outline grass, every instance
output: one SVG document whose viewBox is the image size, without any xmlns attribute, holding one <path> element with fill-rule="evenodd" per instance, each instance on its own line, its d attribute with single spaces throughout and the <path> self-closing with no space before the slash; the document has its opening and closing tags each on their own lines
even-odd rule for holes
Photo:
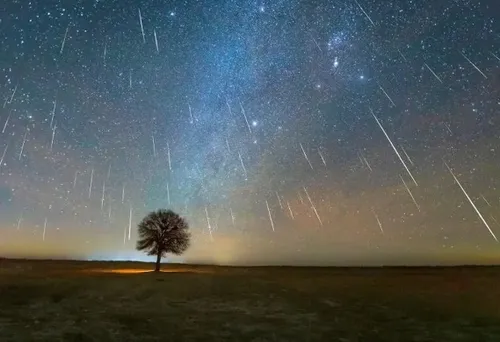
<svg viewBox="0 0 500 342">
<path fill-rule="evenodd" d="M 152 265 L 136 263 L 26 261 L 0 260 L 0 342 L 35 341 L 329 341 L 500 341 L 500 269 L 483 267 L 473 268 L 358 269 L 352 268 L 236 268 L 174 265 L 165 267 L 166 272 L 158 274 L 146 272 Z"/>
</svg>

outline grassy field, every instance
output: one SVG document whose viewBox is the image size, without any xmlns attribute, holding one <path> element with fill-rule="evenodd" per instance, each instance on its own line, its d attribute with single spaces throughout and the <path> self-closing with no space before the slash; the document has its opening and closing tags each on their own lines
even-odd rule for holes
<svg viewBox="0 0 500 342">
<path fill-rule="evenodd" d="M 203 266 L 164 266 L 166 272 L 158 274 L 146 272 L 152 265 L 138 263 L 26 261 L 0 260 L 0 341 L 121 341 L 370 341 L 476 341 L 500 341 L 500 268 L 416 268 L 412 269 L 272 268 L 234 268 Z"/>
</svg>

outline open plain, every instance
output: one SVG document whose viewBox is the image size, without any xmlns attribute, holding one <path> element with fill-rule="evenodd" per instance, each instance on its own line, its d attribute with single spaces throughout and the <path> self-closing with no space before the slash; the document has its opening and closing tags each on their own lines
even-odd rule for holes
<svg viewBox="0 0 500 342">
<path fill-rule="evenodd" d="M 152 273 L 152 264 L 128 262 L 100 262 L 1 260 L 0 265 L 0 342 L 38 341 L 323 341 L 500 341 L 500 268 L 490 267 L 417 268 L 352 268 L 240 267 L 197 266 L 164 264 L 162 273 Z"/>
</svg>

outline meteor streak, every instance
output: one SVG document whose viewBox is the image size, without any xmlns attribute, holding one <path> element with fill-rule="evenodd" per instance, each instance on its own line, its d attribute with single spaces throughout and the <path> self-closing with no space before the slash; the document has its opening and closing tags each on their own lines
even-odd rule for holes
<svg viewBox="0 0 500 342">
<path fill-rule="evenodd" d="M 210 221 L 210 217 L 209 216 L 207 207 L 205 205 L 205 210 L 207 225 L 207 229 L 208 227 L 210 237 L 213 242 L 213 240 L 212 229 Z"/>
<path fill-rule="evenodd" d="M 154 37 L 156 49 L 159 54 L 159 50 L 157 36 L 155 28 L 154 30 Z"/>
<path fill-rule="evenodd" d="M 497 238 L 482 215 L 468 194 L 465 190 L 460 182 L 455 175 L 452 170 L 445 161 L 443 161 L 445 165 L 454 179 L 457 184 L 460 188 L 480 218 L 494 239 L 498 242 Z"/>
<path fill-rule="evenodd" d="M 392 141 L 381 124 L 379 120 L 376 116 L 371 108 L 370 109 L 370 110 L 374 118 L 382 131 L 386 137 L 397 156 L 412 179 L 416 186 L 418 186 L 418 184 L 402 158 L 399 152 L 395 147 Z"/>
<path fill-rule="evenodd" d="M 129 241 L 131 240 L 131 236 L 132 220 L 132 206 L 130 206 L 129 213 L 129 218 L 128 235 L 128 239 Z"/>
<path fill-rule="evenodd" d="M 402 182 L 408 193 L 413 201 L 419 212 L 420 212 L 420 207 L 416 201 L 413 195 L 408 186 L 401 175 L 399 175 L 400 178 Z"/>
<path fill-rule="evenodd" d="M 19 160 L 21 160 L 24 149 L 24 148 L 26 141 L 28 130 L 26 129 L 23 140 L 21 148 L 19 155 Z"/>
<path fill-rule="evenodd" d="M 374 22 L 372 20 L 368 14 L 367 14 L 363 8 L 358 2 L 357 0 L 354 0 L 360 9 L 364 14 L 373 26 L 375 26 Z"/>
<path fill-rule="evenodd" d="M 309 165 L 312 170 L 314 170 L 314 169 L 308 157 L 302 144 L 303 143 L 299 143 L 301 149 L 303 153 L 305 158 Z"/>
<path fill-rule="evenodd" d="M 65 33 L 61 46 L 60 51 L 60 55 L 61 53 L 62 55 L 63 51 L 65 44 L 69 28 L 69 24 L 66 29 Z"/>
<path fill-rule="evenodd" d="M 91 198 L 92 188 L 93 181 L 94 169 L 92 169 L 91 172 L 90 180 L 89 185 L 88 196 L 89 200 Z"/>
<path fill-rule="evenodd" d="M 460 52 L 463 57 L 480 73 L 486 80 L 487 78 L 487 76 L 472 62 L 464 53 Z"/>
<path fill-rule="evenodd" d="M 144 29 L 143 24 L 142 17 L 140 9 L 138 9 L 139 18 L 141 31 L 143 39 L 143 42 L 146 43 Z"/>
<path fill-rule="evenodd" d="M 266 205 L 270 221 L 273 232 L 275 231 L 275 228 L 272 216 L 268 203 L 267 199 L 266 202 L 265 200 L 266 204 Z"/>
<path fill-rule="evenodd" d="M 372 211 L 376 219 L 380 230 L 381 230 L 382 234 L 384 234 L 384 232 L 381 221 L 380 220 L 374 209 L 372 207 Z"/>
<path fill-rule="evenodd" d="M 316 216 L 321 226 L 323 225 L 322 221 L 318 213 L 314 204 L 311 199 L 305 186 L 303 188 L 306 195 Z"/>
</svg>

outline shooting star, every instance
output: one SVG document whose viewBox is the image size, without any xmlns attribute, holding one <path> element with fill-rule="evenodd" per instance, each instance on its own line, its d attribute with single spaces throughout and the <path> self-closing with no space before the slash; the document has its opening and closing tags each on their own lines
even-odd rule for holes
<svg viewBox="0 0 500 342">
<path fill-rule="evenodd" d="M 404 179 L 400 174 L 399 176 L 403 184 L 411 198 L 417 208 L 417 209 L 420 213 L 420 207 L 417 202 L 413 195 L 408 186 L 404 180 Z"/>
<path fill-rule="evenodd" d="M 28 131 L 28 129 L 26 129 L 23 139 L 22 145 L 21 148 L 18 159 L 21 160 L 24 149 L 25 144 L 26 142 Z"/>
<path fill-rule="evenodd" d="M 230 206 L 229 210 L 230 208 L 230 211 L 231 221 L 234 228 L 235 222 L 235 217 L 232 209 Z"/>
<path fill-rule="evenodd" d="M 129 70 L 129 89 L 132 89 L 132 70 Z"/>
<path fill-rule="evenodd" d="M 375 26 L 375 24 L 374 23 L 370 17 L 363 8 L 358 2 L 357 0 L 354 0 L 360 9 L 364 14 L 373 26 Z"/>
<path fill-rule="evenodd" d="M 245 166 L 241 155 L 239 151 L 238 154 L 239 158 L 244 174 L 245 180 L 248 180 L 247 171 Z"/>
<path fill-rule="evenodd" d="M 144 29 L 143 25 L 142 16 L 140 9 L 138 9 L 139 18 L 141 31 L 143 39 L 143 43 L 146 43 Z"/>
<path fill-rule="evenodd" d="M 226 105 L 227 105 L 230 116 L 233 116 L 232 111 L 228 98 L 226 96 Z"/>
<path fill-rule="evenodd" d="M 326 163 L 325 159 L 322 153 L 320 148 L 318 148 L 318 153 L 320 157 L 322 162 L 324 165 L 325 166 L 327 166 Z"/>
<path fill-rule="evenodd" d="M 487 200 L 483 194 L 480 194 L 481 197 L 487 205 L 491 207 L 491 205 L 488 200 Z"/>
<path fill-rule="evenodd" d="M 448 131 L 449 131 L 450 135 L 454 134 L 453 133 L 449 125 L 445 122 L 444 124 Z"/>
<path fill-rule="evenodd" d="M 282 210 L 283 208 L 283 207 L 281 199 L 278 192 L 276 190 L 275 192 L 279 205 Z"/>
<path fill-rule="evenodd" d="M 73 184 L 73 188 L 75 188 L 77 180 L 78 172 L 79 171 L 75 171 Z"/>
<path fill-rule="evenodd" d="M 408 160 L 410 162 L 413 167 L 414 165 L 414 164 L 412 160 L 402 145 L 400 145 L 401 149 Z"/>
<path fill-rule="evenodd" d="M 302 143 L 299 143 L 301 149 L 303 153 L 305 158 L 309 165 L 312 170 L 314 170 L 314 169 L 306 153 L 304 148 L 303 147 Z"/>
<path fill-rule="evenodd" d="M 392 99 L 381 85 L 379 83 L 379 87 L 381 90 L 389 100 L 394 107 L 396 107 L 396 106 L 393 100 Z"/>
<path fill-rule="evenodd" d="M 18 83 L 17 83 L 9 100 L 8 103 L 11 104 L 17 91 L 18 85 Z"/>
<path fill-rule="evenodd" d="M 305 193 L 314 212 L 321 226 L 323 225 L 322 221 L 316 208 L 309 195 L 306 187 L 304 186 L 303 188 Z"/>
<path fill-rule="evenodd" d="M 167 154 L 168 162 L 169 170 L 172 171 L 171 159 L 171 155 L 170 150 L 169 143 L 167 140 Z"/>
<path fill-rule="evenodd" d="M 122 204 L 124 203 L 125 195 L 125 185 L 123 185 L 122 190 L 122 195 L 121 200 Z"/>
<path fill-rule="evenodd" d="M 429 67 L 427 63 L 424 63 L 424 64 L 427 68 L 440 83 L 444 83 L 442 81 L 436 73 Z"/>
<path fill-rule="evenodd" d="M 265 202 L 266 202 L 267 211 L 268 211 L 269 218 L 273 232 L 275 231 L 275 228 L 272 216 L 268 203 L 267 199 Z"/>
<path fill-rule="evenodd" d="M 494 53 L 490 51 L 490 54 L 499 61 L 500 61 L 500 57 L 498 56 Z"/>
<path fill-rule="evenodd" d="M 394 151 L 403 165 L 407 172 L 409 174 L 416 186 L 418 186 L 418 184 L 404 161 L 401 156 L 399 152 L 394 145 L 392 141 L 383 127 L 379 120 L 376 116 L 371 108 L 370 109 L 371 113 L 382 131 L 389 142 Z"/>
<path fill-rule="evenodd" d="M 491 219 L 498 225 L 499 225 L 499 223 L 497 219 L 492 215 L 490 215 Z"/>
<path fill-rule="evenodd" d="M 362 155 L 363 160 L 366 165 L 370 171 L 371 173 L 373 170 L 371 166 L 368 161 L 364 155 Z"/>
<path fill-rule="evenodd" d="M 397 50 L 398 52 L 405 62 L 409 62 L 408 61 L 401 51 L 400 51 L 399 47 Z"/>
<path fill-rule="evenodd" d="M 131 240 L 131 236 L 132 220 L 132 207 L 130 204 L 129 214 L 129 218 L 128 235 L 128 239 L 129 241 Z"/>
<path fill-rule="evenodd" d="M 7 118 L 3 127 L 2 134 L 6 132 L 5 131 L 10 120 L 11 114 L 13 112 L 9 112 L 9 114 Z"/>
<path fill-rule="evenodd" d="M 54 102 L 51 118 L 50 124 L 50 128 L 53 128 L 54 119 L 56 111 L 57 105 L 57 99 L 55 99 Z"/>
<path fill-rule="evenodd" d="M 248 130 L 251 135 L 252 133 L 251 127 L 250 125 L 247 118 L 246 113 L 244 109 L 244 107 L 243 107 L 241 102 L 239 102 L 242 114 L 243 114 Z"/>
<path fill-rule="evenodd" d="M 54 126 L 52 130 L 52 133 L 50 147 L 50 152 L 52 152 L 53 146 L 55 136 L 56 128 L 58 127 Z"/>
<path fill-rule="evenodd" d="M 93 181 L 94 169 L 92 169 L 91 172 L 89 184 L 88 196 L 89 200 L 91 197 Z"/>
<path fill-rule="evenodd" d="M 105 179 L 103 182 L 102 192 L 101 203 L 101 210 L 103 210 L 104 204 L 105 194 L 106 186 Z"/>
<path fill-rule="evenodd" d="M 190 118 L 190 124 L 193 124 L 194 122 L 194 118 L 192 113 L 192 109 L 189 103 L 188 106 Z"/>
<path fill-rule="evenodd" d="M 21 215 L 18 220 L 17 224 L 17 228 L 15 229 L 20 230 L 21 224 L 22 218 L 23 220 L 22 216 L 23 215 Z"/>
<path fill-rule="evenodd" d="M 207 206 L 204 207 L 206 216 L 207 226 L 211 240 L 213 241 L 212 229 L 210 221 L 210 218 L 208 212 Z"/>
<path fill-rule="evenodd" d="M 42 240 L 45 241 L 46 230 L 47 226 L 47 218 L 45 218 L 44 222 L 43 231 Z"/>
<path fill-rule="evenodd" d="M 497 238 L 480 212 L 468 194 L 465 190 L 460 182 L 455 175 L 452 170 L 447 163 L 443 160 L 444 163 L 447 168 L 457 184 L 460 188 L 480 218 L 494 239 L 498 242 Z"/>
<path fill-rule="evenodd" d="M 292 210 L 288 201 L 287 200 L 287 205 L 290 215 L 292 219 L 293 221 L 294 219 L 294 215 Z"/>
<path fill-rule="evenodd" d="M 320 46 L 312 34 L 311 33 L 311 37 L 314 43 L 321 53 L 322 52 L 323 52 Z"/>
<path fill-rule="evenodd" d="M 64 53 L 63 52 L 66 40 L 69 29 L 69 25 L 68 25 L 65 32 L 63 40 L 61 46 L 60 50 L 60 54 Z"/>
<path fill-rule="evenodd" d="M 463 57 L 480 73 L 486 80 L 487 78 L 487 77 L 473 62 L 462 52 L 460 52 Z"/>
<path fill-rule="evenodd" d="M 358 157 L 361 164 L 361 165 L 365 165 L 365 164 L 362 158 L 361 153 L 362 152 L 358 152 Z"/>
<path fill-rule="evenodd" d="M 154 31 L 154 36 L 155 44 L 157 52 L 158 54 L 159 52 L 159 50 L 157 36 L 155 28 Z"/>
<path fill-rule="evenodd" d="M 154 135 L 152 135 L 152 139 L 153 155 L 155 159 L 156 157 L 156 147 L 155 142 Z"/>
<path fill-rule="evenodd" d="M 104 66 L 106 65 L 106 61 L 107 49 L 107 41 L 105 41 L 103 55 L 103 62 Z"/>
<path fill-rule="evenodd" d="M 376 219 L 380 230 L 381 230 L 382 234 L 384 234 L 384 230 L 383 229 L 382 224 L 377 214 L 374 209 L 373 207 L 372 210 L 372 211 Z"/>
<path fill-rule="evenodd" d="M 371 172 L 373 171 L 370 164 L 361 151 L 359 153 L 359 157 L 362 164 L 366 165 L 367 167 L 370 171 Z"/>
</svg>

